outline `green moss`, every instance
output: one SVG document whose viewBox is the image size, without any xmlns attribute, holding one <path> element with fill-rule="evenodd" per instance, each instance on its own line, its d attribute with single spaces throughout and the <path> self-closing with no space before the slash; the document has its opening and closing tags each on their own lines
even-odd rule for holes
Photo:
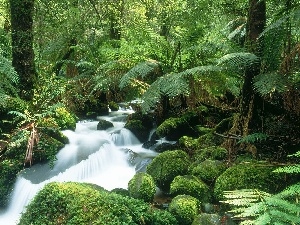
<svg viewBox="0 0 300 225">
<path fill-rule="evenodd" d="M 66 108 L 62 107 L 60 107 L 55 110 L 55 117 L 54 117 L 59 127 L 63 130 L 69 129 L 74 130 L 75 130 L 76 126 L 76 119 L 75 115 L 73 115 L 69 112 L 68 112 Z"/>
<path fill-rule="evenodd" d="M 21 163 L 17 160 L 9 159 L 11 160 L 5 160 L 0 163 L 0 199 L 1 199 L 0 203 L 0 207 L 2 207 L 6 205 L 7 203 L 8 197 L 11 192 L 17 176 L 17 173 L 23 168 L 23 164 Z"/>
<path fill-rule="evenodd" d="M 128 190 L 131 197 L 143 200 L 146 202 L 151 202 L 153 199 L 156 192 L 156 187 L 153 178 L 148 174 L 141 172 L 137 173 L 136 173 L 133 178 L 129 181 L 128 186 Z"/>
<path fill-rule="evenodd" d="M 190 173 L 195 176 L 196 176 L 202 180 L 206 183 L 210 185 L 212 185 L 217 178 L 218 177 L 226 170 L 226 167 L 224 163 L 220 161 L 216 160 L 210 160 L 208 159 L 204 161 L 199 163 L 193 163 L 189 168 L 189 173 Z"/>
<path fill-rule="evenodd" d="M 170 185 L 174 178 L 179 175 L 183 175 L 187 174 L 188 166 L 190 163 L 187 153 L 181 150 L 176 150 L 172 151 L 166 151 L 162 153 L 155 157 L 151 163 L 147 166 L 146 172 L 152 176 L 154 180 L 156 185 L 162 190 L 165 191 L 169 191 Z"/>
<path fill-rule="evenodd" d="M 222 223 L 222 219 L 220 215 L 214 214 L 200 213 L 202 214 L 197 215 L 192 224 L 193 225 L 221 225 Z M 226 220 L 224 224 L 228 225 L 232 223 L 227 223 L 227 221 Z"/>
<path fill-rule="evenodd" d="M 60 225 L 79 224 L 95 224 L 116 225 L 127 224 L 136 225 L 145 224 L 168 225 L 177 225 L 176 219 L 169 213 L 156 213 L 158 212 L 151 209 L 149 205 L 142 201 L 106 191 L 96 189 L 91 186 L 86 184 L 69 182 L 65 183 L 58 183 L 56 182 L 47 184 L 35 197 L 32 202 L 28 205 L 26 211 L 22 216 L 20 220 L 20 224 L 25 225 L 36 224 L 53 225 L 62 224 Z M 155 221 L 159 221 L 156 223 L 152 223 Z"/>
<path fill-rule="evenodd" d="M 131 120 L 127 121 L 124 127 L 129 130 L 142 142 L 146 141 L 148 137 L 148 130 L 143 124 L 141 120 Z"/>
<path fill-rule="evenodd" d="M 119 105 L 115 102 L 111 101 L 108 103 L 110 109 L 112 110 L 110 111 L 118 111 L 119 109 Z"/>
<path fill-rule="evenodd" d="M 175 196 L 177 195 L 181 195 L 183 194 L 192 196 L 198 199 L 201 203 L 205 203 L 210 202 L 211 198 L 211 194 L 209 188 L 205 183 L 195 176 L 187 175 L 183 176 L 179 176 L 175 177 L 171 184 L 170 189 L 170 193 Z"/>
<path fill-rule="evenodd" d="M 227 155 L 228 153 L 226 149 L 222 147 L 218 146 L 212 146 L 196 150 L 194 158 L 195 161 L 201 162 L 207 159 L 216 160 L 223 160 L 227 158 Z"/>
<path fill-rule="evenodd" d="M 214 194 L 217 199 L 220 200 L 223 198 L 223 191 L 227 191 L 239 189 L 258 189 L 270 193 L 274 193 L 282 190 L 286 185 L 286 181 L 283 174 L 273 173 L 273 170 L 277 168 L 273 164 L 254 162 L 248 163 L 243 163 L 235 165 L 229 168 L 217 178 L 214 189 Z"/>
<path fill-rule="evenodd" d="M 187 195 L 179 195 L 172 199 L 168 209 L 175 217 L 180 225 L 191 225 L 191 224 L 198 213 L 199 209 L 200 202 L 195 198 L 191 196 Z"/>
</svg>

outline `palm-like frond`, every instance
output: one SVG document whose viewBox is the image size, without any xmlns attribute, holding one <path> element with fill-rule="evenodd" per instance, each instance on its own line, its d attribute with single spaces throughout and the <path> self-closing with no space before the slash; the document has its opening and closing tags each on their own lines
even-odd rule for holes
<svg viewBox="0 0 300 225">
<path fill-rule="evenodd" d="M 260 59 L 254 54 L 246 52 L 237 52 L 239 53 L 234 53 L 228 54 L 220 58 L 217 65 L 223 68 L 223 70 L 228 71 L 226 72 L 231 72 L 234 74 L 243 75 L 245 71 L 249 69 L 254 68 L 260 63 Z"/>
<path fill-rule="evenodd" d="M 130 70 L 121 78 L 119 86 L 121 88 L 123 88 L 130 84 L 132 81 L 133 80 L 138 78 L 142 79 L 151 73 L 152 73 L 159 69 L 160 68 L 160 64 L 158 61 L 152 60 L 147 60 L 149 61 L 142 62 L 138 64 L 135 66 Z"/>
</svg>

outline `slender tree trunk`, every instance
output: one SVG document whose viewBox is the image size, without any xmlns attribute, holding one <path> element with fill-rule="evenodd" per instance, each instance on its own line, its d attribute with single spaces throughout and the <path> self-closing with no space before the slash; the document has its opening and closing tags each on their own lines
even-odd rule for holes
<svg viewBox="0 0 300 225">
<path fill-rule="evenodd" d="M 34 85 L 36 78 L 36 73 L 34 60 L 33 41 L 33 20 L 34 4 L 34 0 L 10 0 L 11 21 L 12 37 L 12 64 L 16 71 L 20 77 L 20 97 L 25 100 L 30 100 L 33 98 L 34 90 Z"/>
<path fill-rule="evenodd" d="M 249 52 L 253 53 L 258 56 L 262 56 L 262 41 L 258 40 L 259 36 L 263 31 L 265 27 L 266 23 L 266 2 L 259 0 L 250 0 L 249 3 L 248 21 L 247 26 L 247 37 L 246 44 Z M 253 114 L 256 107 L 257 102 L 258 98 L 255 94 L 253 87 L 253 81 L 254 77 L 260 73 L 260 65 L 257 65 L 257 67 L 250 66 L 245 72 L 245 76 L 243 85 L 242 90 L 242 94 L 240 108 L 240 117 L 241 121 L 240 126 L 241 135 L 244 136 L 248 135 L 248 131 L 253 123 L 253 118 L 256 118 Z"/>
</svg>

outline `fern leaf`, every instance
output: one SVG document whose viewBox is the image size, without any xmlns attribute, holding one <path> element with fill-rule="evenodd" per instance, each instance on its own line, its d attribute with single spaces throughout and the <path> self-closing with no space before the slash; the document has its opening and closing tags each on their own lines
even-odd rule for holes
<svg viewBox="0 0 300 225">
<path fill-rule="evenodd" d="M 0 56 L 0 80 L 1 78 L 0 87 L 0 92 L 1 94 L 5 94 L 17 96 L 17 92 L 16 85 L 18 84 L 19 80 L 18 74 L 16 72 L 13 67 L 12 68 L 11 62 L 2 56 Z"/>
<path fill-rule="evenodd" d="M 222 67 L 224 70 L 238 74 L 243 75 L 246 69 L 251 69 L 249 68 L 255 67 L 260 64 L 260 60 L 255 54 L 244 52 L 240 52 L 238 53 L 234 53 L 228 54 L 220 58 L 217 65 Z"/>
<path fill-rule="evenodd" d="M 265 140 L 268 138 L 268 135 L 263 133 L 255 133 L 248 135 L 242 138 L 239 142 L 240 143 L 253 143 Z"/>
<path fill-rule="evenodd" d="M 151 60 L 147 60 L 149 61 L 139 63 L 130 70 L 121 78 L 119 86 L 121 88 L 123 88 L 130 84 L 133 79 L 142 78 L 143 78 L 151 73 L 155 71 L 160 67 L 160 63 L 157 61 Z"/>
<path fill-rule="evenodd" d="M 261 74 L 255 77 L 254 82 L 254 88 L 260 95 L 265 96 L 267 95 L 275 92 L 282 93 L 286 91 L 288 86 L 288 80 L 281 75 L 277 73 L 271 73 L 269 74 Z"/>
<path fill-rule="evenodd" d="M 280 168 L 277 169 L 273 172 L 282 173 L 290 173 L 288 174 L 296 173 L 300 174 L 300 165 L 298 164 L 296 165 L 287 166 Z"/>
</svg>

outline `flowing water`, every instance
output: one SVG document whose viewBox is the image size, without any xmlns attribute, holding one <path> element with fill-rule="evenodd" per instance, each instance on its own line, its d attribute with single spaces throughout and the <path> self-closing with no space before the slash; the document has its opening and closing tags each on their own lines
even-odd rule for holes
<svg viewBox="0 0 300 225">
<path fill-rule="evenodd" d="M 36 194 L 46 184 L 53 181 L 62 182 L 72 181 L 79 182 L 87 182 L 99 185 L 108 190 L 116 188 L 122 188 L 127 189 L 128 182 L 138 170 L 143 170 L 145 165 L 157 154 L 153 151 L 142 148 L 142 144 L 138 140 L 130 131 L 124 128 L 124 126 L 127 115 L 133 112 L 132 110 L 120 110 L 116 112 L 111 112 L 109 116 L 99 118 L 111 121 L 115 126 L 105 131 L 97 131 L 97 121 L 84 121 L 77 123 L 75 132 L 68 130 L 63 132 L 69 139 L 69 144 L 59 151 L 54 167 L 51 169 L 48 164 L 39 165 L 35 165 L 28 169 L 26 169 L 20 173 L 14 186 L 9 205 L 6 211 L 0 214 L 0 225 L 16 225 L 21 213 Z"/>
</svg>

